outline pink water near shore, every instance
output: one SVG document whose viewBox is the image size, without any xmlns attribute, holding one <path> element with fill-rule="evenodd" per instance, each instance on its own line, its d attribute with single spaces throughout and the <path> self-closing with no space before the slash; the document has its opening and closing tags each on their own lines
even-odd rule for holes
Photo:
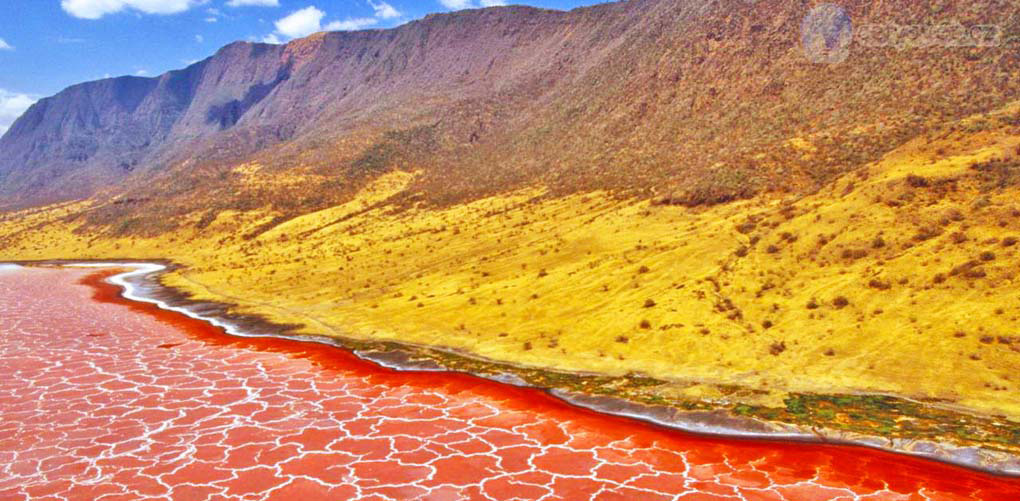
<svg viewBox="0 0 1020 501">
<path fill-rule="evenodd" d="M 199 321 L 123 300 L 91 270 L 27 269 L 0 273 L 0 500 L 190 500 L 634 500 L 737 501 L 1020 500 L 1020 481 L 862 448 L 731 440 L 696 436 L 574 408 L 535 390 L 516 388 L 457 374 L 396 372 L 374 366 L 337 349 L 282 340 L 247 340 L 230 337 Z"/>
</svg>

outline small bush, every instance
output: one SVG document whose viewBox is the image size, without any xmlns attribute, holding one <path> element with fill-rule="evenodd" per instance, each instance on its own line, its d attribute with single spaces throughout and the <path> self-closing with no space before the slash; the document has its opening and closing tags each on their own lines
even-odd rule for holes
<svg viewBox="0 0 1020 501">
<path fill-rule="evenodd" d="M 651 270 L 646 266 L 642 266 L 638 269 L 638 273 L 641 274 L 645 274 L 650 272 Z"/>
<path fill-rule="evenodd" d="M 706 205 L 717 205 L 737 200 L 750 198 L 761 191 L 764 186 L 764 180 L 759 176 L 759 172 L 752 167 L 726 167 L 708 171 L 697 177 L 697 180 L 682 193 L 664 198 L 657 203 L 672 205 L 681 205 L 691 207 Z"/>
<path fill-rule="evenodd" d="M 1017 237 L 1011 237 L 1013 236 L 1005 238 L 1002 242 L 1002 246 L 1005 247 L 1012 247 L 1017 245 L 1018 241 Z"/>
<path fill-rule="evenodd" d="M 955 267 L 951 270 L 950 274 L 951 276 L 966 275 L 970 271 L 980 266 L 980 263 L 977 261 L 969 261 L 965 263 Z"/>
<path fill-rule="evenodd" d="M 781 341 L 779 342 L 771 343 L 769 351 L 771 355 L 776 356 L 780 355 L 787 350 L 787 346 L 786 346 L 785 342 Z"/>
<path fill-rule="evenodd" d="M 643 305 L 644 308 L 652 308 L 656 306 L 658 304 L 652 299 L 646 299 Z"/>
<path fill-rule="evenodd" d="M 816 299 L 812 299 L 807 303 L 806 308 L 809 310 L 816 310 L 820 308 L 820 305 Z"/>
<path fill-rule="evenodd" d="M 930 182 L 927 178 L 912 174 L 907 176 L 906 180 L 907 184 L 913 188 L 924 188 L 930 186 Z"/>
<path fill-rule="evenodd" d="M 942 234 L 942 229 L 935 227 L 924 227 L 919 229 L 918 233 L 914 236 L 914 240 L 921 242 L 925 241 L 930 240 L 939 236 Z"/>
<path fill-rule="evenodd" d="M 841 309 L 845 308 L 850 305 L 850 301 L 846 297 L 842 296 L 837 296 L 833 301 L 833 306 L 837 309 Z"/>
<path fill-rule="evenodd" d="M 641 321 L 639 325 L 641 329 L 651 329 L 652 326 L 650 322 L 650 321 L 646 320 L 646 319 Z"/>
<path fill-rule="evenodd" d="M 888 282 L 877 279 L 874 279 L 869 282 L 869 287 L 879 290 L 889 290 L 893 286 Z"/>
<path fill-rule="evenodd" d="M 841 253 L 841 257 L 846 260 L 854 260 L 861 259 L 868 256 L 868 251 L 863 249 L 846 249 Z"/>
<path fill-rule="evenodd" d="M 997 255 L 993 252 L 989 251 L 986 251 L 982 253 L 981 252 L 980 259 L 985 262 L 990 262 L 995 260 Z"/>
<path fill-rule="evenodd" d="M 626 344 L 629 343 L 629 338 L 626 336 L 621 335 L 616 338 L 615 342 L 622 344 Z"/>
</svg>

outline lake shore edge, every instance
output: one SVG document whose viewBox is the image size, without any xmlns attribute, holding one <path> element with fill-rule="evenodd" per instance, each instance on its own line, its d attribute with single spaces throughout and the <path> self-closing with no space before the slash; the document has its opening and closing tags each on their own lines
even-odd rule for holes
<svg viewBox="0 0 1020 501">
<path fill-rule="evenodd" d="M 187 291 L 165 285 L 159 280 L 163 274 L 179 269 L 181 265 L 165 260 L 104 260 L 86 260 L 7 261 L 3 263 L 31 267 L 46 266 L 106 269 L 117 268 L 130 270 L 109 277 L 105 281 L 119 287 L 124 301 L 146 303 L 208 323 L 232 336 L 255 338 L 270 337 L 329 345 L 376 364 L 401 371 L 446 371 L 466 373 L 499 383 L 539 389 L 572 405 L 610 415 L 626 417 L 689 433 L 729 438 L 858 446 L 945 463 L 999 476 L 1020 477 L 1020 455 L 981 446 L 963 446 L 944 441 L 893 438 L 773 421 L 734 413 L 708 402 L 698 408 L 684 408 L 668 405 L 655 405 L 623 397 L 579 391 L 572 384 L 541 384 L 548 381 L 571 381 L 575 378 L 601 377 L 600 375 L 567 373 L 540 368 L 524 367 L 431 346 L 422 346 L 386 341 L 364 341 L 328 335 L 294 334 L 300 326 L 279 324 L 255 314 L 232 314 L 233 303 L 193 300 Z"/>
</svg>

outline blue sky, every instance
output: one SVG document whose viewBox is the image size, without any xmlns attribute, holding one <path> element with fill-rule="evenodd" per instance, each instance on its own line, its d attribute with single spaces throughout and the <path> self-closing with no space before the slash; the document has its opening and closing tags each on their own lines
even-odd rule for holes
<svg viewBox="0 0 1020 501">
<path fill-rule="evenodd" d="M 507 3 L 517 3 L 549 8 L 566 9 L 601 2 L 596 0 L 212 0 L 0 0 L 0 135 L 37 98 L 54 94 L 71 84 L 110 76 L 131 75 L 154 76 L 209 56 L 222 46 L 237 40 L 280 42 L 321 30 L 384 28 L 396 26 L 430 13 Z"/>
</svg>

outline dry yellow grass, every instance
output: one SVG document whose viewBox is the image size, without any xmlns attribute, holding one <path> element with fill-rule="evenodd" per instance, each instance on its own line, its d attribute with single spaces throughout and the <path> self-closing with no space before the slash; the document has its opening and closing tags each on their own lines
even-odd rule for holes
<svg viewBox="0 0 1020 501">
<path fill-rule="evenodd" d="M 61 217 L 87 209 L 87 203 L 73 204 L 20 214 L 0 224 L 0 259 L 169 258 L 186 266 L 164 280 L 201 298 L 237 303 L 241 312 L 260 314 L 278 322 L 304 324 L 309 332 L 442 346 L 494 359 L 541 367 L 615 374 L 635 372 L 675 381 L 740 385 L 770 391 L 773 399 L 787 392 L 869 392 L 945 400 L 967 409 L 1019 419 L 1020 338 L 1015 334 L 1020 308 L 1017 285 L 1020 245 L 1010 245 L 1007 237 L 1020 236 L 1020 204 L 1016 185 L 980 192 L 972 164 L 992 158 L 1013 158 L 1020 142 L 1016 127 L 997 127 L 911 142 L 865 170 L 844 177 L 818 193 L 797 199 L 767 197 L 699 210 L 614 199 L 601 192 L 553 199 L 537 188 L 441 210 L 419 209 L 396 211 L 381 202 L 406 188 L 414 175 L 401 172 L 384 175 L 350 203 L 293 219 L 247 241 L 242 236 L 277 216 L 267 212 L 224 212 L 205 230 L 182 230 L 150 240 L 78 235 Z M 715 397 L 710 386 L 694 385 L 685 390 L 689 396 Z M 242 168 L 257 180 L 257 165 Z"/>
</svg>

